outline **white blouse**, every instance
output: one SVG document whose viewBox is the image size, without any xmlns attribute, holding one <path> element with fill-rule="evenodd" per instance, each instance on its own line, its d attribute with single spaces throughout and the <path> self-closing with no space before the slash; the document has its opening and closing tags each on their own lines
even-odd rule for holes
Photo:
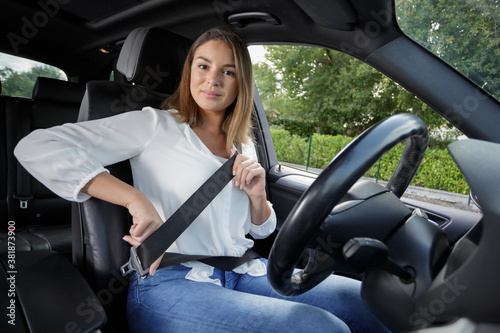
<svg viewBox="0 0 500 333">
<path fill-rule="evenodd" d="M 226 161 L 210 151 L 187 124 L 179 122 L 174 110 L 164 111 L 147 107 L 140 111 L 134 111 L 103 119 L 64 125 L 42 130 L 36 130 L 20 141 L 15 150 L 15 155 L 23 166 L 35 177 L 55 193 L 65 199 L 80 202 L 87 200 L 89 196 L 79 191 L 97 174 L 109 171 L 104 167 L 129 158 L 135 186 L 150 200 L 164 222 L 207 179 Z M 185 231 L 167 251 L 174 252 L 219 256 L 242 256 L 247 249 L 253 247 L 253 241 L 245 237 L 249 233 L 256 239 L 268 237 L 276 228 L 276 216 L 270 203 L 272 214 L 266 222 L 258 226 L 251 223 L 249 196 L 231 181 Z M 209 278 L 213 273 L 213 267 L 196 261 L 183 264 L 192 268 L 187 275 L 187 279 L 220 284 L 220 281 Z M 252 260 L 234 269 L 238 273 L 247 273 L 254 276 L 260 276 L 266 273 L 266 266 L 260 260 Z M 256 151 L 252 142 L 243 145 L 241 154 L 257 160 Z"/>
</svg>

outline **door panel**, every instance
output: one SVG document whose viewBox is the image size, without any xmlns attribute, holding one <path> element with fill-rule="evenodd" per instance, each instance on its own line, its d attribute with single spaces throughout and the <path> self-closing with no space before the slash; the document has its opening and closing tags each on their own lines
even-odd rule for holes
<svg viewBox="0 0 500 333">
<path fill-rule="evenodd" d="M 278 164 L 272 167 L 268 173 L 268 179 L 270 194 L 270 198 L 273 203 L 279 222 L 278 229 L 284 221 L 299 198 L 303 194 L 316 178 L 316 175 L 311 173 Z M 440 226 L 446 233 L 451 243 L 454 243 L 482 218 L 482 214 L 471 212 L 427 202 L 404 198 L 402 200 L 409 208 L 414 209 L 418 208 L 427 214 L 428 218 Z"/>
</svg>

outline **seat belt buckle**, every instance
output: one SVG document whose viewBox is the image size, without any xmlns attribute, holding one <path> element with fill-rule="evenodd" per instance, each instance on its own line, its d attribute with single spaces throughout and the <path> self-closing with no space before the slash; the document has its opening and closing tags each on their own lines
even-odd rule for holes
<svg viewBox="0 0 500 333">
<path fill-rule="evenodd" d="M 28 207 L 28 202 L 34 198 L 32 195 L 24 196 L 22 196 L 14 195 L 14 198 L 20 201 L 20 208 L 23 209 L 27 209 Z"/>
<path fill-rule="evenodd" d="M 136 272 L 140 275 L 142 279 L 145 279 L 149 273 L 149 267 L 145 269 L 142 268 L 141 262 L 139 257 L 137 253 L 137 248 L 133 246 L 131 246 L 130 251 L 130 257 L 128 261 L 128 262 L 121 266 L 120 271 L 121 269 L 122 276 L 126 276 L 134 271 Z"/>
</svg>

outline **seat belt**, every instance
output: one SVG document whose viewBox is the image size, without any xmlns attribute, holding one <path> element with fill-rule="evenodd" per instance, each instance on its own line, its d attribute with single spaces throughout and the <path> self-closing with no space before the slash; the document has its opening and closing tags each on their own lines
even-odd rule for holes
<svg viewBox="0 0 500 333">
<path fill-rule="evenodd" d="M 16 190 L 16 194 L 13 195 L 14 199 L 19 200 L 20 208 L 24 210 L 28 208 L 28 202 L 34 198 L 31 194 L 31 183 L 30 185 L 31 176 L 25 168 L 16 160 L 17 181 Z M 17 102 L 18 108 L 17 112 L 12 113 L 12 117 L 17 125 L 16 141 L 18 142 L 24 137 L 30 133 L 31 129 L 31 114 L 26 110 L 27 106 L 24 104 L 18 105 L 21 103 Z"/>
<path fill-rule="evenodd" d="M 164 253 L 164 256 L 159 267 L 163 267 L 175 265 L 184 262 L 197 260 L 212 266 L 225 270 L 231 270 L 252 259 L 260 257 L 256 252 L 250 249 L 242 257 L 226 256 L 192 255 L 165 252 L 171 245 L 199 215 L 220 192 L 234 176 L 232 172 L 234 161 L 238 154 L 237 152 L 227 161 L 184 202 L 171 216 L 168 220 L 137 247 L 131 247 L 129 261 L 121 267 L 121 271 L 124 276 L 135 270 L 143 279 L 148 275 L 150 265 L 155 261 Z"/>
</svg>

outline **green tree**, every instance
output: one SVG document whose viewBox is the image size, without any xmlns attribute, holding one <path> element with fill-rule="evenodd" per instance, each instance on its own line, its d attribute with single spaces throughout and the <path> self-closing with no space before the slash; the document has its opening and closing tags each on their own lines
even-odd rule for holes
<svg viewBox="0 0 500 333">
<path fill-rule="evenodd" d="M 432 118 L 432 112 L 419 100 L 395 83 L 373 68 L 350 56 L 328 49 L 299 46 L 266 46 L 266 63 L 255 71 L 257 78 L 263 71 L 266 75 L 256 79 L 260 90 L 264 86 L 263 100 L 268 103 L 269 95 L 266 91 L 274 91 L 273 99 L 293 101 L 293 107 L 285 103 L 273 103 L 282 117 L 315 123 L 317 133 L 336 134 L 355 136 L 375 123 L 393 114 L 401 112 L 414 112 L 423 117 L 431 127 L 443 124 L 439 117 Z"/>
<path fill-rule="evenodd" d="M 313 123 L 317 133 L 338 134 L 354 136 L 375 123 L 395 113 L 410 112 L 419 115 L 431 129 L 440 129 L 445 125 L 452 126 L 424 103 L 400 86 L 374 69 L 354 58 L 338 52 L 326 49 L 297 46 L 266 46 L 266 62 L 255 66 L 256 80 L 264 104 L 280 114 L 280 124 L 295 122 L 305 122 L 304 126 L 295 125 L 295 128 L 310 128 Z M 500 67 L 500 33 L 499 0 L 396 0 L 396 12 L 399 23 L 403 31 L 466 75 L 500 100 L 500 77 L 497 72 Z"/>
<path fill-rule="evenodd" d="M 30 97 L 32 94 L 33 87 L 36 81 L 37 77 L 46 77 L 64 80 L 66 79 L 64 75 L 61 71 L 54 67 L 45 65 L 31 67 L 29 71 L 22 72 L 18 72 L 6 67 L 1 69 L 0 70 L 0 77 L 2 81 L 2 94 L 7 95 L 15 96 Z"/>
<path fill-rule="evenodd" d="M 500 66 L 500 0 L 396 0 L 396 12 L 399 24 L 404 32 L 460 71 L 498 99 L 500 99 L 500 78 L 498 74 Z"/>
<path fill-rule="evenodd" d="M 276 111 L 275 107 L 279 106 L 280 99 L 280 95 L 278 90 L 278 86 L 279 86 L 277 77 L 273 73 L 268 63 L 264 62 L 260 62 L 253 65 L 254 75 L 256 84 L 259 90 L 259 94 L 261 98 L 265 103 L 264 107 L 267 115 L 269 116 L 273 116 L 273 112 Z"/>
</svg>

